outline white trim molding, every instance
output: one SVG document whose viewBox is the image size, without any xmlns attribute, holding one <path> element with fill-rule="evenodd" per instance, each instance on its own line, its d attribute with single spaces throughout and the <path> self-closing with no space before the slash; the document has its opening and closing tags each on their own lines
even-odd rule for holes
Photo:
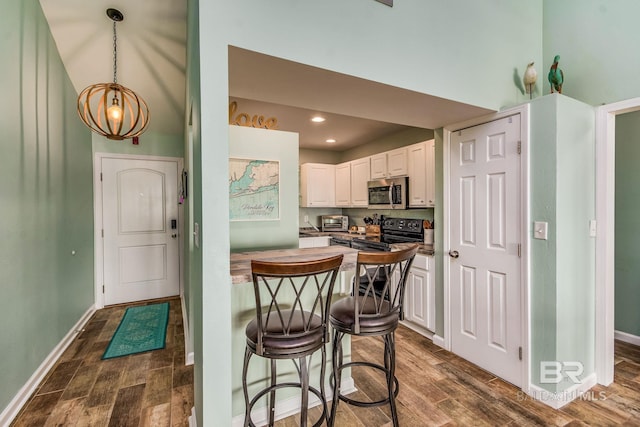
<svg viewBox="0 0 640 427">
<path fill-rule="evenodd" d="M 188 314 L 185 301 L 183 291 L 180 296 L 183 320 L 184 339 L 185 355 L 185 365 L 194 365 L 194 354 L 193 347 L 189 330 L 189 323 Z"/>
<path fill-rule="evenodd" d="M 299 396 L 295 396 L 284 400 L 276 402 L 275 409 L 275 422 L 300 412 L 301 404 L 301 400 Z M 268 418 L 267 407 L 256 408 L 250 415 L 254 424 L 259 426 L 268 424 Z M 350 394 L 357 391 L 352 377 L 341 380 L 341 388 L 342 394 Z M 244 426 L 244 414 L 235 416 L 232 420 L 232 427 L 240 427 Z M 320 400 L 314 394 L 310 394 L 308 407 L 311 408 L 320 405 Z M 327 390 L 327 401 L 331 401 L 332 395 L 330 386 Z"/>
<path fill-rule="evenodd" d="M 606 398 L 606 396 L 589 391 L 597 383 L 596 378 L 596 374 L 592 373 L 579 383 L 565 390 L 555 392 L 549 391 L 535 385 L 530 385 L 528 395 L 534 399 L 543 403 L 555 409 L 559 409 L 572 401 L 576 399 L 589 400 L 601 400 Z M 526 397 L 522 396 L 523 400 Z"/>
<path fill-rule="evenodd" d="M 640 346 L 640 336 L 633 335 L 625 332 L 619 331 L 616 330 L 614 335 L 615 339 L 624 342 L 638 346 Z"/>
<path fill-rule="evenodd" d="M 444 338 L 438 335 L 434 334 L 432 338 L 432 343 L 444 349 L 446 349 L 445 346 L 445 342 Z"/>
<path fill-rule="evenodd" d="M 596 268 L 595 273 L 596 293 L 595 297 L 596 305 L 596 311 L 595 364 L 598 383 L 607 386 L 613 382 L 614 376 L 614 354 L 615 266 L 615 116 L 621 114 L 640 110 L 640 97 L 605 105 L 597 108 L 596 119 L 596 218 L 597 225 L 596 242 Z"/>
<path fill-rule="evenodd" d="M 63 353 L 76 337 L 78 333 L 82 331 L 84 327 L 95 312 L 95 306 L 92 305 L 81 317 L 71 329 L 53 349 L 36 370 L 3 411 L 0 415 L 0 426 L 8 426 L 27 402 L 31 395 L 36 391 L 38 386 L 59 359 Z"/>
</svg>

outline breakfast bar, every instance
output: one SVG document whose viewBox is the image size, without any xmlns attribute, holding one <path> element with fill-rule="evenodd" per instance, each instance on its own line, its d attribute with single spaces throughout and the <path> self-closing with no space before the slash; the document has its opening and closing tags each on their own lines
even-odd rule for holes
<svg viewBox="0 0 640 427">
<path fill-rule="evenodd" d="M 279 262 L 307 261 L 330 257 L 342 254 L 344 257 L 341 268 L 341 272 L 352 271 L 355 269 L 356 261 L 358 250 L 340 246 L 321 247 L 296 249 L 286 249 L 232 253 L 230 259 L 230 269 L 232 284 L 241 284 L 251 282 L 251 260 Z"/>
<path fill-rule="evenodd" d="M 338 255 L 344 256 L 334 290 L 334 301 L 350 290 L 348 285 L 355 270 L 358 250 L 341 246 L 326 246 L 328 247 L 281 249 L 232 253 L 230 259 L 230 271 L 232 286 L 232 343 L 233 413 L 235 417 L 241 417 L 244 410 L 244 401 L 241 382 L 242 374 L 242 364 L 245 347 L 245 327 L 255 315 L 255 300 L 251 272 L 251 260 L 279 262 L 298 261 L 308 261 L 332 257 Z M 264 386 L 269 377 L 268 364 L 255 359 L 250 366 L 248 376 L 249 390 L 251 395 Z M 287 360 L 278 362 L 278 376 L 296 378 L 296 372 L 293 364 Z M 290 405 L 295 399 L 296 394 L 295 390 L 285 390 L 278 392 L 277 397 L 278 407 Z M 313 357 L 311 373 L 313 379 L 317 379 L 320 357 Z M 348 376 L 343 376 L 343 385 L 346 390 L 353 389 L 352 379 Z M 350 346 L 348 342 L 345 348 L 345 355 L 348 359 L 350 352 Z"/>
</svg>

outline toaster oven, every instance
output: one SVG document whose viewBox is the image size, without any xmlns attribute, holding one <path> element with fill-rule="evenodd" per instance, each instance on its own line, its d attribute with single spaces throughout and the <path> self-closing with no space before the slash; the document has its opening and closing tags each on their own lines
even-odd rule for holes
<svg viewBox="0 0 640 427">
<path fill-rule="evenodd" d="M 344 232 L 348 232 L 348 216 L 340 215 L 326 215 L 321 217 L 321 228 L 323 232 L 337 231 Z"/>
</svg>

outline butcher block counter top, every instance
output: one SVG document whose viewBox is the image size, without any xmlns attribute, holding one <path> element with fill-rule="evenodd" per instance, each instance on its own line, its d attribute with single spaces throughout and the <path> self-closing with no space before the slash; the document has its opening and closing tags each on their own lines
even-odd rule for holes
<svg viewBox="0 0 640 427">
<path fill-rule="evenodd" d="M 234 253 L 230 254 L 230 271 L 233 284 L 238 284 L 252 282 L 251 271 L 251 260 L 278 262 L 309 261 L 330 257 L 343 254 L 344 258 L 340 270 L 342 271 L 355 269 L 356 261 L 358 250 L 342 246 L 330 246 L 326 247 L 307 248 L 297 249 L 286 249 L 248 252 Z"/>
</svg>

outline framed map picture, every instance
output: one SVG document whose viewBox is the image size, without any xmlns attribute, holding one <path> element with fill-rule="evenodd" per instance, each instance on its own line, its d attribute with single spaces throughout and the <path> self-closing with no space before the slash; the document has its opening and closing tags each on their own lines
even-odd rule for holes
<svg viewBox="0 0 640 427">
<path fill-rule="evenodd" d="M 280 174 L 279 161 L 229 158 L 229 216 L 231 221 L 279 220 L 280 214 L 279 190 L 280 184 Z"/>
</svg>

